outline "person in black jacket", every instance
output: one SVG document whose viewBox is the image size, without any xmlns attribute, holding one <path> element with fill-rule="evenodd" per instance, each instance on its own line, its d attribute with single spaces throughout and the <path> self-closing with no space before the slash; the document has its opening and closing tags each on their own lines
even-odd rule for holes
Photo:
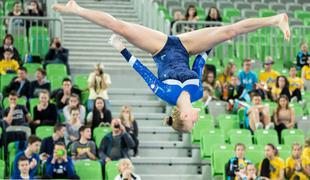
<svg viewBox="0 0 310 180">
<path fill-rule="evenodd" d="M 38 97 L 40 91 L 43 90 L 47 90 L 49 93 L 51 87 L 50 83 L 46 78 L 46 71 L 43 69 L 42 68 L 38 68 L 36 72 L 36 80 L 32 81 L 31 80 L 30 86 L 30 90 L 29 94 L 31 98 Z"/>
<path fill-rule="evenodd" d="M 21 64 L 21 60 L 20 55 L 17 49 L 13 46 L 14 42 L 14 39 L 12 35 L 11 34 L 7 34 L 3 40 L 3 44 L 0 48 L 0 59 L 4 59 L 4 51 L 7 49 L 11 49 L 13 53 L 13 55 L 12 59 L 13 59 L 19 62 L 19 64 Z"/>
<path fill-rule="evenodd" d="M 93 108 L 92 112 L 88 113 L 87 118 L 87 123 L 92 125 L 91 126 L 92 130 L 93 130 L 100 125 L 108 125 L 108 127 L 111 123 L 112 117 L 111 111 L 106 108 L 105 102 L 103 98 L 99 97 L 97 97 L 94 102 Z"/>
<path fill-rule="evenodd" d="M 22 67 L 21 66 L 18 70 L 17 77 L 14 77 L 10 83 L 6 88 L 6 93 L 8 93 L 12 91 L 12 90 L 16 91 L 19 97 L 25 96 L 25 97 L 29 98 L 30 96 L 29 97 L 30 82 L 27 78 L 27 72 L 26 68 Z"/>
</svg>

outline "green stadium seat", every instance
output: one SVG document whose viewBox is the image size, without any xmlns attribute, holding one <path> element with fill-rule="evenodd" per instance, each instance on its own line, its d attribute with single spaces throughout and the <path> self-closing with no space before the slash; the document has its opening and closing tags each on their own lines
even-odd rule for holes
<svg viewBox="0 0 310 180">
<path fill-rule="evenodd" d="M 56 74 L 52 75 L 51 74 L 48 78 L 49 82 L 50 80 L 51 87 L 51 91 L 53 91 L 62 87 L 62 83 L 63 79 L 67 76 L 63 76 Z"/>
<path fill-rule="evenodd" d="M 281 158 L 285 161 L 287 158 L 291 156 L 291 148 L 289 146 L 283 145 L 280 145 L 276 146 L 279 152 L 279 154 L 280 158 Z"/>
<path fill-rule="evenodd" d="M 220 68 L 221 66 L 219 58 L 215 57 L 208 57 L 206 60 L 206 64 L 210 64 L 216 66 L 214 67 Z"/>
<path fill-rule="evenodd" d="M 14 40 L 14 45 L 17 49 L 18 50 L 20 55 L 22 59 L 24 59 L 26 54 L 28 54 L 28 40 L 27 36 L 18 36 L 20 37 L 16 37 Z"/>
<path fill-rule="evenodd" d="M 236 46 L 236 57 L 240 59 L 251 58 L 256 58 L 257 56 L 257 52 L 255 48 L 255 44 L 249 43 L 245 44 L 241 42 L 237 42 L 235 48 Z"/>
<path fill-rule="evenodd" d="M 27 101 L 26 97 L 20 97 L 19 99 L 18 97 L 17 104 L 26 106 L 27 102 Z M 9 106 L 9 101 L 8 97 L 5 97 L 3 101 L 3 106 L 4 108 L 8 108 Z"/>
<path fill-rule="evenodd" d="M 228 135 L 230 144 L 234 145 L 238 143 L 242 143 L 246 145 L 250 145 L 254 144 L 252 142 L 252 136 L 250 130 L 244 129 L 233 129 L 228 131 Z"/>
<path fill-rule="evenodd" d="M 200 142 L 200 146 L 201 158 L 203 159 L 207 159 L 211 157 L 212 151 L 212 145 L 221 144 L 225 144 L 225 139 L 224 134 L 222 134 L 221 130 L 217 129 L 213 129 L 206 132 L 204 130 L 204 135 L 203 135 L 201 140 Z"/>
<path fill-rule="evenodd" d="M 100 162 L 96 161 L 86 161 L 80 160 L 82 161 L 75 161 L 74 166 L 75 170 L 77 174 L 80 178 L 81 179 L 103 179 L 102 175 L 101 166 Z"/>
<path fill-rule="evenodd" d="M 46 67 L 46 72 L 48 80 L 51 76 L 55 76 L 55 75 L 64 77 L 68 75 L 67 73 L 67 69 L 65 65 L 63 64 L 48 64 Z"/>
<path fill-rule="evenodd" d="M 74 79 L 74 85 L 78 86 L 76 87 L 79 88 L 80 90 L 84 90 L 88 89 L 88 75 L 84 74 L 79 74 L 75 76 Z"/>
<path fill-rule="evenodd" d="M 5 161 L 0 159 L 0 179 L 5 179 Z"/>
<path fill-rule="evenodd" d="M 0 17 L 3 16 L 4 16 L 4 14 L 3 9 L 0 9 Z"/>
<path fill-rule="evenodd" d="M 308 12 L 300 10 L 296 10 L 295 12 L 294 10 L 294 17 L 297 19 L 301 19 L 299 20 L 303 21 L 307 19 L 310 19 L 310 12 Z"/>
<path fill-rule="evenodd" d="M 5 1 L 4 6 L 5 14 L 6 16 L 9 12 L 13 11 L 13 9 L 15 1 L 13 1 L 9 0 L 10 1 L 6 0 L 8 1 Z"/>
<path fill-rule="evenodd" d="M 211 116 L 207 116 L 209 117 L 204 119 L 199 119 L 195 124 L 194 128 L 192 129 L 191 140 L 192 138 L 192 143 L 196 144 L 196 143 L 200 144 L 199 143 L 201 139 L 202 134 L 203 136 L 202 132 L 212 129 L 214 129 L 214 127 Z"/>
<path fill-rule="evenodd" d="M 224 8 L 223 11 L 223 16 L 229 19 L 229 20 L 233 17 L 237 16 L 241 16 L 241 13 L 239 9 L 233 8 Z"/>
<path fill-rule="evenodd" d="M 260 9 L 259 12 L 259 17 L 265 17 L 272 16 L 277 14 L 274 10 L 268 9 Z"/>
<path fill-rule="evenodd" d="M 29 110 L 33 118 L 34 113 L 33 110 L 35 106 L 39 104 L 39 98 L 33 98 L 29 99 L 29 106 L 30 110 Z"/>
<path fill-rule="evenodd" d="M 267 130 L 261 129 L 257 129 L 254 133 L 254 142 L 259 145 L 263 145 L 263 146 L 269 143 L 271 143 L 275 145 L 277 145 L 279 144 L 278 140 L 278 136 L 276 131 L 272 129 Z"/>
<path fill-rule="evenodd" d="M 245 153 L 246 160 L 247 159 L 251 161 L 251 162 L 257 166 L 262 160 L 264 157 L 264 148 L 263 146 L 255 145 L 249 145 L 251 146 L 247 146 Z"/>
<path fill-rule="evenodd" d="M 211 160 L 211 173 L 213 177 L 217 176 L 221 176 L 224 174 L 225 166 L 229 159 L 236 155 L 234 155 L 233 146 L 229 145 L 214 145 L 213 148 L 214 149 L 213 152 Z"/>
<path fill-rule="evenodd" d="M 38 68 L 42 68 L 42 64 L 36 63 L 25 63 L 24 65 L 23 63 L 23 68 L 24 66 L 27 70 L 27 74 L 34 76 L 35 75 Z"/>
<path fill-rule="evenodd" d="M 108 162 L 105 166 L 106 170 L 105 168 L 105 180 L 114 180 L 117 175 L 119 174 L 118 167 L 118 161 L 112 161 Z"/>
<path fill-rule="evenodd" d="M 6 32 L 6 30 L 4 25 L 2 24 L 0 24 L 0 38 L 3 40 L 6 34 L 5 30 Z"/>
<path fill-rule="evenodd" d="M 16 78 L 16 74 L 4 74 L 6 75 L 1 75 L 0 78 L 1 82 L 0 85 L 0 89 L 2 93 L 3 91 L 4 90 L 6 86 L 8 86 L 11 81 L 15 76 Z"/>
<path fill-rule="evenodd" d="M 310 128 L 307 133 L 307 138 L 310 138 Z"/>
<path fill-rule="evenodd" d="M 292 144 L 297 143 L 301 144 L 303 145 L 305 140 L 305 136 L 303 131 L 300 129 L 286 129 L 282 130 L 281 134 L 281 138 L 282 144 L 286 145 L 290 147 L 291 147 Z"/>
<path fill-rule="evenodd" d="M 111 132 L 112 131 L 111 127 L 96 127 L 94 130 L 93 135 L 97 148 L 101 147 L 100 146 L 100 144 L 105 135 Z"/>
<path fill-rule="evenodd" d="M 199 100 L 192 103 L 193 108 L 197 108 L 200 109 L 199 114 L 201 115 L 205 115 L 205 106 L 203 102 Z"/>
<path fill-rule="evenodd" d="M 228 131 L 232 129 L 238 129 L 240 128 L 239 123 L 237 117 L 237 115 L 231 114 L 221 114 L 216 117 L 218 124 L 219 122 L 219 127 L 222 132 L 225 136 L 225 138 L 227 141 L 229 137 L 228 135 Z"/>
<path fill-rule="evenodd" d="M 52 136 L 54 130 L 54 126 L 40 126 L 36 128 L 36 136 L 41 137 L 39 138 L 43 139 L 47 137 Z"/>
<path fill-rule="evenodd" d="M 87 108 L 87 103 L 89 95 L 89 91 L 82 91 L 81 98 L 81 100 L 82 104 L 86 106 Z"/>
<path fill-rule="evenodd" d="M 238 120 L 239 124 L 241 128 L 245 128 L 245 115 L 244 117 L 245 113 L 245 109 L 244 108 L 240 108 L 240 110 L 239 108 L 237 112 Z"/>
<path fill-rule="evenodd" d="M 48 37 L 43 37 L 37 38 L 39 37 L 32 37 L 31 35 L 29 42 L 30 40 L 30 54 L 34 56 L 41 56 L 39 57 L 44 58 L 47 53 L 49 48 L 50 38 Z"/>
<path fill-rule="evenodd" d="M 291 103 L 290 102 L 289 107 L 293 108 L 295 112 L 295 116 L 298 117 L 300 117 L 304 115 L 303 109 L 302 108 L 300 104 L 298 103 Z"/>
<path fill-rule="evenodd" d="M 269 107 L 269 111 L 271 115 L 275 109 L 276 111 L 277 106 L 277 103 L 273 102 L 267 102 L 265 103 L 264 104 L 264 105 L 268 105 Z"/>
</svg>

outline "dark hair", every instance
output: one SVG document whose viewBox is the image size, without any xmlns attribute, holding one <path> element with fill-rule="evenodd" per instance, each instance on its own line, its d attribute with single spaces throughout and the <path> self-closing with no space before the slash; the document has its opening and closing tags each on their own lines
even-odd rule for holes
<svg viewBox="0 0 310 180">
<path fill-rule="evenodd" d="M 89 128 L 90 130 L 91 128 L 91 127 L 87 125 L 82 125 L 79 129 L 79 133 L 80 133 L 84 131 Z"/>
<path fill-rule="evenodd" d="M 196 9 L 195 10 L 194 17 L 198 16 L 197 15 L 197 11 L 195 6 L 193 5 L 189 5 L 186 11 L 185 19 L 188 20 L 189 16 L 189 10 L 192 8 Z"/>
<path fill-rule="evenodd" d="M 255 97 L 260 97 L 261 98 L 260 94 L 259 94 L 256 92 L 252 92 L 251 95 L 251 100 Z"/>
<path fill-rule="evenodd" d="M 288 88 L 289 86 L 289 82 L 287 78 L 285 77 L 287 76 L 281 75 L 277 77 L 276 82 L 276 87 L 279 88 L 279 82 L 278 84 L 280 77 L 281 79 L 281 77 L 285 79 L 285 84 L 284 88 Z"/>
<path fill-rule="evenodd" d="M 246 147 L 243 143 L 238 143 L 236 144 L 235 145 L 234 150 L 236 150 L 238 146 L 242 146 L 245 151 Z"/>
<path fill-rule="evenodd" d="M 77 111 L 80 112 L 79 108 L 75 107 L 74 107 L 70 109 L 70 115 L 73 111 Z"/>
<path fill-rule="evenodd" d="M 265 145 L 271 147 L 274 151 L 274 156 L 278 156 L 279 155 L 279 151 L 278 150 L 274 144 L 268 143 L 270 144 L 267 144 Z"/>
<path fill-rule="evenodd" d="M 47 94 L 49 97 L 50 94 L 48 90 L 44 89 L 43 89 L 39 91 L 39 97 L 40 95 L 41 94 Z"/>
<path fill-rule="evenodd" d="M 43 76 L 46 76 L 46 71 L 42 68 L 38 68 L 36 71 L 40 72 Z"/>
<path fill-rule="evenodd" d="M 54 148 L 57 146 L 55 145 L 60 146 L 66 147 L 65 143 L 61 141 L 57 141 L 55 144 Z"/>
<path fill-rule="evenodd" d="M 71 79 L 67 77 L 65 77 L 62 81 L 62 83 L 67 82 L 68 82 L 72 83 Z"/>
<path fill-rule="evenodd" d="M 6 34 L 6 35 L 3 40 L 3 44 L 5 44 L 5 40 L 8 38 L 10 38 L 12 42 L 12 46 L 14 42 L 14 39 L 12 35 L 10 34 Z"/>
<path fill-rule="evenodd" d="M 21 4 L 21 2 L 20 1 L 16 1 L 13 3 L 13 7 L 14 6 L 17 4 Z"/>
<path fill-rule="evenodd" d="M 4 54 L 5 52 L 9 52 L 13 54 L 14 53 L 12 49 L 8 48 L 5 48 L 4 50 Z"/>
<path fill-rule="evenodd" d="M 54 126 L 54 130 L 53 130 L 55 134 L 57 131 L 59 131 L 63 128 L 67 126 L 64 125 L 66 124 L 58 123 Z"/>
<path fill-rule="evenodd" d="M 40 5 L 38 1 L 36 0 L 31 0 L 30 3 L 35 3 L 37 7 L 37 10 L 40 11 L 41 9 L 40 10 Z"/>
<path fill-rule="evenodd" d="M 100 111 L 96 108 L 96 104 L 97 100 L 102 100 L 104 105 L 102 111 L 103 113 L 106 109 L 106 105 L 104 99 L 101 97 L 97 97 L 94 101 L 93 108 L 93 112 L 94 114 L 96 110 L 98 112 Z"/>
<path fill-rule="evenodd" d="M 24 67 L 19 67 L 19 69 L 17 70 L 23 71 L 27 73 L 27 69 Z"/>
<path fill-rule="evenodd" d="M 285 100 L 286 98 L 287 102 L 286 109 L 291 109 L 289 106 L 289 98 L 285 95 L 280 95 L 280 96 L 277 100 L 277 106 L 276 113 L 277 117 L 279 117 L 280 105 L 280 99 L 284 98 Z"/>
<path fill-rule="evenodd" d="M 15 90 L 11 90 L 13 91 L 10 91 L 9 96 L 18 96 L 17 92 Z"/>
<path fill-rule="evenodd" d="M 41 139 L 38 137 L 34 135 L 32 135 L 28 137 L 28 144 L 32 144 L 36 142 L 41 142 Z"/>
<path fill-rule="evenodd" d="M 247 58 L 243 60 L 242 65 L 243 66 L 245 62 L 252 62 L 250 61 L 252 60 Z"/>
<path fill-rule="evenodd" d="M 24 156 L 20 156 L 18 160 L 18 165 L 19 163 L 19 162 L 24 161 L 30 162 L 29 161 L 29 159 L 28 158 Z"/>
<path fill-rule="evenodd" d="M 172 116 L 170 116 L 165 119 L 165 124 L 169 126 L 172 126 L 173 122 L 173 120 Z"/>
<path fill-rule="evenodd" d="M 219 9 L 214 6 L 210 8 L 208 12 L 208 14 L 206 18 L 206 21 L 208 21 L 212 20 L 210 15 L 211 13 L 211 9 L 215 9 L 217 13 L 217 17 L 218 15 L 217 20 L 218 21 L 222 21 L 222 16 L 221 18 L 220 11 L 218 10 Z"/>
</svg>

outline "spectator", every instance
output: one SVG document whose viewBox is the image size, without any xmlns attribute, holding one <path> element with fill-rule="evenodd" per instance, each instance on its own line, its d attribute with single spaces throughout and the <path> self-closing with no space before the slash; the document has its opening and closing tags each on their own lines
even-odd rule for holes
<svg viewBox="0 0 310 180">
<path fill-rule="evenodd" d="M 66 143 L 65 142 L 64 136 L 66 131 L 66 126 L 63 124 L 61 124 L 59 123 L 54 126 L 54 130 L 52 136 L 47 137 L 43 139 L 40 150 L 40 159 L 42 160 L 46 160 L 53 155 L 54 145 L 58 142 Z"/>
<path fill-rule="evenodd" d="M 28 158 L 24 157 L 26 156 L 21 156 L 18 160 L 18 169 L 20 172 L 19 176 L 15 177 L 18 179 L 32 180 L 33 178 L 34 177 L 30 177 L 30 164 Z"/>
<path fill-rule="evenodd" d="M 17 102 L 18 97 L 16 92 L 15 91 L 11 91 L 8 98 L 9 100 L 9 107 L 4 110 L 4 119 L 3 117 L 4 129 L 5 129 L 9 126 L 16 126 L 14 125 L 23 126 L 28 126 L 28 122 L 32 121 L 31 120 L 31 116 L 26 107 L 22 105 L 18 105 Z"/>
<path fill-rule="evenodd" d="M 259 177 L 257 177 L 257 172 L 256 168 L 254 164 L 247 164 L 246 169 L 246 173 L 242 180 L 264 180 Z"/>
<path fill-rule="evenodd" d="M 246 127 L 251 128 L 249 129 L 253 132 L 257 129 L 263 128 L 266 129 L 274 128 L 274 124 L 270 121 L 270 117 L 269 106 L 264 105 L 262 104 L 262 100 L 260 95 L 256 93 L 253 93 L 251 98 L 252 106 L 248 108 L 246 108 Z"/>
<path fill-rule="evenodd" d="M 295 124 L 295 114 L 294 109 L 290 108 L 289 105 L 288 97 L 284 95 L 281 95 L 278 100 L 277 103 L 278 103 L 278 107 L 274 110 L 273 115 L 275 125 L 275 129 L 278 133 L 279 140 L 281 140 L 281 133 L 283 129 L 294 128 Z"/>
<path fill-rule="evenodd" d="M 302 156 L 305 157 L 309 158 L 310 156 L 310 137 L 308 137 L 305 142 L 304 150 L 303 151 Z"/>
<path fill-rule="evenodd" d="M 272 144 L 267 144 L 265 147 L 265 159 L 262 160 L 259 165 L 259 173 L 262 178 L 267 178 L 273 180 L 275 179 L 280 180 L 284 180 L 284 172 L 285 164 L 283 160 L 278 156 L 278 151 L 276 147 Z"/>
<path fill-rule="evenodd" d="M 245 169 L 247 165 L 251 163 L 251 162 L 244 157 L 246 148 L 244 144 L 240 143 L 237 143 L 235 146 L 235 157 L 231 158 L 226 165 L 225 172 L 226 170 L 226 175 L 228 178 L 229 179 L 240 179 L 238 178 L 242 176 L 242 174 L 245 174 Z"/>
<path fill-rule="evenodd" d="M 291 157 L 288 157 L 286 161 L 286 169 L 285 173 L 287 178 L 294 180 L 305 180 L 310 178 L 310 161 L 309 157 L 306 157 L 302 156 L 302 145 L 298 144 L 293 144 L 292 147 L 292 153 Z"/>
<path fill-rule="evenodd" d="M 175 22 L 184 20 L 184 16 L 183 16 L 181 11 L 178 10 L 174 12 L 174 18 L 172 22 L 171 20 L 170 27 L 171 31 L 170 33 L 172 36 L 173 32 L 173 26 L 175 23 Z M 176 29 L 174 30 L 176 30 L 176 34 L 178 34 L 182 33 L 182 27 L 181 25 L 177 25 Z"/>
<path fill-rule="evenodd" d="M 78 95 L 80 98 L 81 92 L 81 91 L 77 89 L 72 87 L 72 81 L 68 78 L 64 78 L 62 82 L 62 89 L 55 90 L 52 96 L 53 97 L 55 97 L 56 105 L 58 109 L 58 110 L 62 110 L 67 104 L 70 97 L 73 93 Z"/>
<path fill-rule="evenodd" d="M 227 97 L 225 94 L 225 88 L 223 89 L 222 94 L 222 99 L 225 100 L 230 100 L 239 99 L 243 98 L 241 96 L 243 92 L 243 87 L 238 85 L 239 83 L 238 77 L 236 76 L 231 76 L 230 81 L 227 86 Z M 228 98 L 225 98 L 226 97 Z"/>
<path fill-rule="evenodd" d="M 206 71 L 207 75 L 206 73 L 206 78 L 203 82 L 203 86 L 206 90 L 207 91 L 207 95 L 213 99 L 218 99 L 221 89 L 220 84 L 218 81 L 216 81 L 214 72 L 210 71 Z"/>
<path fill-rule="evenodd" d="M 304 83 L 302 79 L 298 77 L 297 78 L 297 74 L 296 67 L 292 66 L 291 68 L 290 66 L 290 77 L 288 78 L 289 84 L 289 88 L 291 95 L 292 99 L 294 97 L 296 97 L 298 101 L 301 101 L 302 99 L 301 91 L 305 90 L 304 89 Z"/>
<path fill-rule="evenodd" d="M 92 130 L 93 130 L 97 127 L 101 125 L 106 125 L 110 126 L 111 120 L 112 120 L 112 116 L 111 111 L 106 108 L 104 99 L 100 97 L 97 97 L 94 102 L 92 113 L 91 111 L 87 116 L 87 123 L 92 125 L 91 126 Z"/>
<path fill-rule="evenodd" d="M 258 81 L 257 76 L 252 70 L 251 72 L 252 63 L 250 59 L 245 59 L 242 64 L 243 68 L 243 70 L 239 72 L 239 73 L 238 77 L 240 81 L 240 85 L 244 87 L 249 93 L 255 90 L 255 86 Z"/>
<path fill-rule="evenodd" d="M 6 34 L 6 35 L 3 41 L 3 45 L 0 48 L 0 59 L 4 59 L 4 51 L 7 49 L 9 49 L 14 52 L 13 53 L 12 59 L 13 59 L 19 62 L 20 64 L 21 62 L 21 60 L 20 55 L 18 51 L 14 45 L 14 39 L 12 35 L 10 34 Z"/>
<path fill-rule="evenodd" d="M 20 157 L 26 157 L 29 163 L 30 169 L 29 174 L 30 178 L 33 178 L 37 173 L 38 168 L 40 160 L 39 157 L 38 153 L 41 145 L 41 139 L 33 135 L 28 138 L 28 145 L 25 151 L 17 153 L 15 157 L 13 165 L 13 169 L 11 179 L 19 179 L 21 173 L 19 169 L 19 164 L 18 164 Z"/>
<path fill-rule="evenodd" d="M 134 155 L 132 156 L 137 156 L 138 154 L 138 147 L 139 143 L 138 136 L 138 126 L 136 120 L 135 120 L 130 107 L 128 106 L 123 106 L 121 110 L 120 117 L 121 122 L 124 126 L 126 130 L 126 132 L 130 134 L 131 136 L 131 137 L 135 143 L 135 147 L 133 148 L 134 152 Z"/>
<path fill-rule="evenodd" d="M 3 75 L 9 73 L 16 73 L 18 71 L 19 67 L 19 65 L 17 61 L 13 59 L 12 60 L 13 52 L 11 49 L 5 49 L 3 55 L 4 57 L 5 58 L 0 61 L 0 75 Z"/>
<path fill-rule="evenodd" d="M 274 62 L 271 56 L 267 56 L 265 59 L 264 65 L 264 69 L 265 71 L 260 73 L 259 76 L 259 81 L 258 88 L 260 88 L 264 93 L 267 97 L 266 98 L 272 99 L 271 95 L 271 91 L 272 89 L 275 85 L 277 77 L 281 74 L 280 73 L 272 69 L 272 66 Z"/>
<path fill-rule="evenodd" d="M 47 159 L 45 172 L 44 179 L 80 179 L 76 174 L 74 169 L 74 165 L 72 159 L 67 154 L 66 145 L 62 142 L 57 142 L 54 146 L 53 156 L 52 156 Z"/>
<path fill-rule="evenodd" d="M 88 106 L 89 107 L 87 107 L 89 111 L 92 111 L 94 100 L 98 97 L 104 98 L 106 107 L 107 109 L 109 106 L 109 104 L 108 89 L 111 84 L 111 80 L 109 74 L 105 73 L 104 74 L 103 67 L 100 67 L 100 64 L 97 64 L 94 72 L 90 73 L 88 80 L 89 91 Z"/>
<path fill-rule="evenodd" d="M 280 96 L 282 95 L 286 95 L 288 98 L 290 102 L 291 96 L 289 89 L 289 83 L 286 77 L 282 75 L 279 76 L 278 76 L 276 80 L 276 84 L 274 88 L 273 86 L 271 93 L 272 91 L 272 97 L 273 101 L 277 101 Z"/>
<path fill-rule="evenodd" d="M 61 41 L 59 37 L 54 37 L 51 42 L 49 50 L 45 57 L 44 68 L 45 68 L 47 64 L 64 64 L 66 65 L 68 74 L 70 74 L 70 70 L 68 62 L 69 52 L 69 50 L 63 47 L 62 46 Z"/>
<path fill-rule="evenodd" d="M 228 62 L 223 73 L 220 73 L 218 76 L 218 80 L 220 84 L 222 93 L 221 99 L 226 101 L 227 99 L 228 101 L 228 87 L 230 83 L 231 85 L 231 77 L 235 75 L 234 74 L 236 71 L 236 65 L 232 62 Z"/>
<path fill-rule="evenodd" d="M 26 8 L 28 8 L 28 16 L 44 16 L 44 14 L 40 7 L 40 6 L 37 0 L 31 0 L 30 5 Z"/>
<path fill-rule="evenodd" d="M 30 84 L 30 90 L 29 94 L 31 98 L 39 97 L 38 96 L 40 91 L 43 90 L 47 90 L 49 93 L 51 87 L 50 83 L 46 78 L 46 71 L 44 69 L 40 68 L 38 68 L 36 72 L 36 80 L 32 81 Z"/>
<path fill-rule="evenodd" d="M 104 137 L 101 142 L 99 150 L 99 156 L 103 163 L 104 164 L 112 160 L 118 160 L 122 158 L 129 158 L 128 151 L 129 149 L 134 147 L 135 146 L 134 142 L 131 137 L 126 131 L 125 127 L 122 124 L 120 119 L 113 119 L 111 123 L 112 132 L 111 132 L 104 136 Z"/>
<path fill-rule="evenodd" d="M 17 75 L 17 77 L 15 77 L 11 80 L 10 84 L 6 87 L 6 92 L 11 92 L 12 90 L 16 91 L 18 96 L 20 97 L 24 96 L 28 98 L 30 97 L 29 94 L 30 85 L 30 81 L 27 78 L 27 72 L 26 68 L 22 67 L 19 67 Z"/>
<path fill-rule="evenodd" d="M 308 46 L 306 42 L 302 42 L 304 43 L 301 43 L 300 48 L 301 48 L 300 52 L 298 52 L 296 60 L 297 64 L 296 63 L 297 67 L 297 70 L 301 70 L 306 63 L 308 59 L 309 55 L 310 57 L 310 52 L 308 50 Z"/>
<path fill-rule="evenodd" d="M 310 84 L 310 57 L 309 55 L 307 62 L 307 64 L 303 66 L 302 70 L 302 74 L 301 76 L 303 81 L 306 83 Z M 309 91 L 310 89 L 306 89 Z"/>
<path fill-rule="evenodd" d="M 119 161 L 118 168 L 120 174 L 116 176 L 114 180 L 125 180 L 123 179 L 132 180 L 141 180 L 141 178 L 137 175 L 133 173 L 134 169 L 134 168 L 130 160 L 128 159 L 122 159 Z"/>
<path fill-rule="evenodd" d="M 79 119 L 81 124 L 84 124 L 86 114 L 86 110 L 84 106 L 81 104 L 80 103 L 79 96 L 75 94 L 71 94 L 71 96 L 70 96 L 68 105 L 67 105 L 63 108 L 64 118 L 65 116 L 65 121 L 68 122 L 71 118 L 70 112 L 72 108 L 76 108 L 79 109 L 79 115 L 80 113 Z"/>
<path fill-rule="evenodd" d="M 33 110 L 33 119 L 34 119 L 30 124 L 32 134 L 36 134 L 35 133 L 36 128 L 43 125 L 47 125 L 54 126 L 57 122 L 57 108 L 55 104 L 49 103 L 49 92 L 45 90 L 42 90 L 39 94 L 39 104 L 34 107 Z"/>
<path fill-rule="evenodd" d="M 189 5 L 186 11 L 185 18 L 186 21 L 193 22 L 197 22 L 199 20 L 199 16 L 197 15 L 197 11 L 195 6 L 193 5 Z M 192 31 L 197 28 L 195 27 L 197 26 L 190 25 L 188 25 L 183 28 L 187 31 Z"/>
<path fill-rule="evenodd" d="M 14 1 L 13 7 L 13 11 L 9 12 L 8 15 L 9 16 L 14 16 L 16 17 L 20 16 L 24 16 L 26 15 L 22 12 L 23 8 L 22 10 L 22 6 L 21 2 L 17 1 L 15 3 Z M 13 25 L 16 26 L 24 26 L 24 20 L 20 19 L 16 19 L 13 21 Z M 7 26 L 9 22 L 9 21 L 7 19 L 6 24 Z"/>
<path fill-rule="evenodd" d="M 71 149 L 72 159 L 75 160 L 86 160 L 84 159 L 96 160 L 96 146 L 94 142 L 95 141 L 90 140 L 91 138 L 91 128 L 88 126 L 82 126 L 79 128 L 80 138 L 80 139 L 72 144 Z"/>
<path fill-rule="evenodd" d="M 208 12 L 208 14 L 205 20 L 206 21 L 216 21 L 221 22 L 222 20 L 222 18 L 219 11 L 216 7 L 211 7 Z"/>
<path fill-rule="evenodd" d="M 66 140 L 68 140 L 68 144 L 70 145 L 73 141 L 75 141 L 79 139 L 79 129 L 82 125 L 80 121 L 80 113 L 79 109 L 75 108 L 72 108 L 70 111 L 70 119 L 66 124 L 66 128 L 67 130 L 65 136 L 66 134 Z"/>
</svg>

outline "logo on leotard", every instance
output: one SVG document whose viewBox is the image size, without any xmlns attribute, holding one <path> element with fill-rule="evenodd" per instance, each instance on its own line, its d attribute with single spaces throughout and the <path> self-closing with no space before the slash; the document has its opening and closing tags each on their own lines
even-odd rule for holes
<svg viewBox="0 0 310 180">
<path fill-rule="evenodd" d="M 150 87 L 152 88 L 150 89 L 152 89 L 156 88 L 155 87 L 154 83 L 153 85 L 152 83 Z"/>
<path fill-rule="evenodd" d="M 166 56 L 167 55 L 162 55 L 161 57 L 162 61 Z"/>
</svg>

